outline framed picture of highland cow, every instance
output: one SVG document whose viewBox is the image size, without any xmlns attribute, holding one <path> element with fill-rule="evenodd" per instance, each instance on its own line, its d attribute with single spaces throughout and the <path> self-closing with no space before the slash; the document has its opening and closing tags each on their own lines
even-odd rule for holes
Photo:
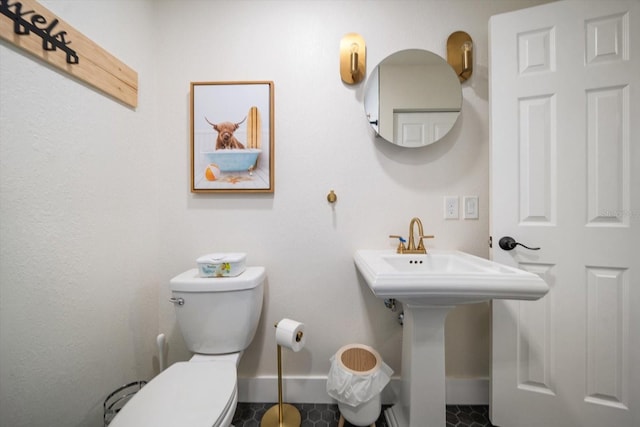
<svg viewBox="0 0 640 427">
<path fill-rule="evenodd" d="M 191 192 L 196 193 L 211 193 L 274 192 L 274 86 L 272 81 L 244 81 L 240 82 L 192 82 L 190 95 L 191 103 Z"/>
</svg>

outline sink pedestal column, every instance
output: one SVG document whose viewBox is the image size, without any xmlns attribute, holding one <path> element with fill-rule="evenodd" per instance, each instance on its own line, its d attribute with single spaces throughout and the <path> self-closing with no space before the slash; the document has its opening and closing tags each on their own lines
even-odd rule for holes
<svg viewBox="0 0 640 427">
<path fill-rule="evenodd" d="M 392 407 L 385 411 L 385 417 L 390 427 L 446 427 L 446 401 L 444 327 L 446 316 L 454 306 L 429 306 L 413 305 L 403 302 L 404 310 L 404 321 L 402 353 L 400 401 Z"/>
</svg>

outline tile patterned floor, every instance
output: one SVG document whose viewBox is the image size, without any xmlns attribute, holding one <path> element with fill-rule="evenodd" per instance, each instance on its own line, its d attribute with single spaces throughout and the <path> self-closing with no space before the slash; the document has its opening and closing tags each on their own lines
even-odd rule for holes
<svg viewBox="0 0 640 427">
<path fill-rule="evenodd" d="M 493 427 L 488 418 L 488 406 L 448 405 L 446 415 L 447 427 Z M 302 422 L 300 427 L 336 427 L 340 416 L 337 405 L 319 404 L 295 404 L 301 414 Z M 274 403 L 238 403 L 233 420 L 234 427 L 259 427 L 263 415 Z M 380 417 L 376 423 L 376 427 L 388 427 L 382 412 Z M 353 427 L 347 421 L 344 427 Z"/>
</svg>

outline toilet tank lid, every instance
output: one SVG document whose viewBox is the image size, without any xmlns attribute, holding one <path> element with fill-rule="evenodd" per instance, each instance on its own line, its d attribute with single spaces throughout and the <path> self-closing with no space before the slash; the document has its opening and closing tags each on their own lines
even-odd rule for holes
<svg viewBox="0 0 640 427">
<path fill-rule="evenodd" d="M 266 274 L 264 267 L 253 266 L 248 268 L 241 274 L 234 277 L 199 277 L 199 272 L 197 268 L 191 269 L 180 274 L 170 280 L 169 287 L 172 291 L 189 292 L 221 292 L 238 291 L 252 289 L 258 286 L 264 281 Z"/>
</svg>

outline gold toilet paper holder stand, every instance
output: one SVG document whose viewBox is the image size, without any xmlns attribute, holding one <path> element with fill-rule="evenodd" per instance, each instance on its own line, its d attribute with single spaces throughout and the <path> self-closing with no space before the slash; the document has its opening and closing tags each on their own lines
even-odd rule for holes
<svg viewBox="0 0 640 427">
<path fill-rule="evenodd" d="M 282 349 L 280 343 L 277 346 L 278 384 L 278 403 L 267 410 L 261 420 L 260 427 L 300 427 L 301 423 L 301 415 L 297 408 L 290 404 L 283 403 L 282 390 Z M 300 342 L 303 336 L 303 332 L 299 331 L 296 335 L 296 341 Z M 277 324 L 273 325 L 277 328 Z"/>
</svg>

